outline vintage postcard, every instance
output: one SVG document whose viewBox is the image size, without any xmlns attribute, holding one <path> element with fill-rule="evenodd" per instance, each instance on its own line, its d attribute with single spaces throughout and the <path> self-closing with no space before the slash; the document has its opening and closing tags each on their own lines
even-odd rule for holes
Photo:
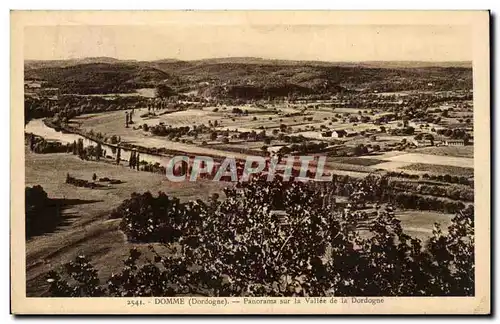
<svg viewBox="0 0 500 324">
<path fill-rule="evenodd" d="M 11 313 L 24 314 L 490 314 L 490 120 L 489 11 L 57 11 L 11 11 L 11 166 Z"/>
</svg>

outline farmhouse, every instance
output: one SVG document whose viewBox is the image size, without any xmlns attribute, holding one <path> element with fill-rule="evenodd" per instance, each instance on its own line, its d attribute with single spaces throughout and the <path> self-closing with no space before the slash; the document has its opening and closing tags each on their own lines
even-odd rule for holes
<svg viewBox="0 0 500 324">
<path fill-rule="evenodd" d="M 321 135 L 323 137 L 328 137 L 339 138 L 346 137 L 347 135 L 347 131 L 343 130 L 327 130 L 329 131 L 322 132 Z"/>
<path fill-rule="evenodd" d="M 458 140 L 452 139 L 454 140 L 445 140 L 443 143 L 444 145 L 449 146 L 464 146 L 465 144 L 464 140 Z"/>
<path fill-rule="evenodd" d="M 429 140 L 421 139 L 423 140 L 417 140 L 413 139 L 411 143 L 418 147 L 432 146 L 433 144 L 433 142 Z"/>
</svg>

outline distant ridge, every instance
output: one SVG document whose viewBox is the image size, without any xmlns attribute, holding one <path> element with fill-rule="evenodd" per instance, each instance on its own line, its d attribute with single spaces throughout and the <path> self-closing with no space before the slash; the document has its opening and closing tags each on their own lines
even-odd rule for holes
<svg viewBox="0 0 500 324">
<path fill-rule="evenodd" d="M 216 58 L 211 58 L 192 60 L 183 60 L 171 58 L 160 59 L 158 60 L 142 61 L 129 59 L 123 60 L 111 57 L 90 57 L 85 58 L 58 60 L 25 60 L 25 66 L 28 68 L 53 67 L 62 67 L 80 64 L 97 63 L 108 63 L 106 64 L 121 63 L 165 64 L 174 63 L 209 64 L 249 64 L 272 65 L 287 65 L 294 66 L 299 65 L 320 66 L 361 67 L 384 68 L 413 68 L 436 67 L 449 67 L 472 68 L 472 61 L 375 61 L 322 61 L 270 59 L 255 57 L 238 57 Z"/>
<path fill-rule="evenodd" d="M 361 62 L 333 62 L 278 60 L 250 57 L 216 58 L 186 61 L 171 59 L 148 61 L 120 60 L 108 57 L 93 57 L 80 59 L 45 61 L 25 61 L 25 80 L 44 80 L 47 87 L 56 88 L 62 93 L 79 94 L 129 93 L 141 88 L 150 88 L 163 84 L 168 86 L 176 93 L 196 93 L 208 98 L 254 99 L 318 95 L 328 97 L 342 92 L 357 91 L 369 91 L 390 92 L 408 90 L 428 89 L 430 82 L 434 90 L 468 89 L 472 88 L 472 75 L 471 62 L 417 62 L 403 61 L 385 62 L 381 61 Z"/>
</svg>

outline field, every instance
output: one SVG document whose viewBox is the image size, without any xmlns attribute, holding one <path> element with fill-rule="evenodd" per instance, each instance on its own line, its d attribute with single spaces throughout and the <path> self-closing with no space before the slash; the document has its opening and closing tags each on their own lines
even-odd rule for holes
<svg viewBox="0 0 500 324">
<path fill-rule="evenodd" d="M 408 235 L 418 238 L 424 241 L 432 236 L 432 231 L 435 223 L 439 223 L 443 232 L 447 232 L 447 227 L 451 224 L 451 220 L 453 215 L 434 212 L 410 210 L 396 212 L 396 217 L 400 220 L 403 227 Z"/>
<path fill-rule="evenodd" d="M 438 147 L 443 152 L 449 152 L 451 155 L 435 155 L 430 153 L 439 150 L 426 150 L 424 155 L 421 151 L 408 153 L 395 151 L 382 154 L 360 157 L 359 160 L 365 159 L 369 161 L 364 165 L 368 165 L 374 169 L 381 169 L 389 171 L 408 171 L 419 174 L 427 173 L 444 174 L 454 174 L 459 175 L 472 176 L 474 172 L 474 159 L 463 156 L 451 156 L 452 152 L 457 152 L 457 150 L 447 150 L 442 147 Z M 354 160 L 349 163 L 357 164 Z M 378 159 L 379 163 L 375 163 Z"/>
<path fill-rule="evenodd" d="M 452 166 L 464 168 L 474 168 L 474 163 L 473 159 L 456 157 L 444 156 L 432 155 L 426 154 L 409 153 L 390 157 L 386 160 L 397 162 L 418 163 L 427 164 L 431 164 L 447 166 Z"/>
<path fill-rule="evenodd" d="M 450 166 L 434 164 L 422 163 L 414 163 L 403 167 L 403 169 L 408 170 L 426 172 L 430 173 L 443 174 L 447 174 L 455 176 L 462 176 L 469 177 L 474 176 L 474 168 L 466 168 L 454 166 Z"/>
<path fill-rule="evenodd" d="M 358 157 L 333 157 L 328 159 L 330 161 L 340 163 L 356 165 L 365 166 L 370 166 L 379 164 L 381 161 L 377 159 L 364 158 Z"/>
<path fill-rule="evenodd" d="M 413 151 L 423 154 L 428 154 L 442 156 L 458 157 L 467 158 L 474 158 L 474 146 L 433 146 L 435 147 L 430 147 L 418 148 Z"/>
<path fill-rule="evenodd" d="M 226 183 L 208 181 L 186 182 L 181 184 L 170 182 L 162 175 L 130 170 L 124 166 L 117 166 L 112 164 L 83 161 L 72 155 L 64 154 L 34 154 L 26 151 L 26 186 L 41 184 L 51 198 L 70 199 L 79 199 L 78 204 L 71 205 L 63 212 L 68 223 L 52 233 L 32 238 L 26 244 L 27 276 L 27 295 L 37 295 L 46 289 L 46 285 L 43 274 L 51 268 L 69 261 L 81 253 L 93 258 L 93 262 L 100 271 L 100 275 L 105 278 L 112 272 L 121 268 L 122 261 L 134 245 L 126 242 L 124 236 L 118 227 L 119 220 L 107 220 L 110 211 L 135 192 L 149 191 L 154 194 L 162 190 L 168 195 L 176 196 L 182 200 L 205 199 L 215 192 L 219 192 Z M 81 179 L 90 180 L 94 172 L 99 177 L 107 177 L 121 180 L 125 182 L 103 189 L 79 188 L 65 183 L 66 173 Z"/>
<path fill-rule="evenodd" d="M 433 235 L 434 224 L 438 223 L 443 233 L 448 233 L 448 226 L 451 225 L 451 221 L 454 215 L 443 213 L 430 211 L 410 210 L 396 210 L 395 216 L 401 223 L 404 232 L 412 237 L 419 239 L 422 243 L 424 245 L 429 238 Z M 371 236 L 371 233 L 366 228 L 362 228 L 359 233 L 362 237 L 366 238 Z"/>
</svg>

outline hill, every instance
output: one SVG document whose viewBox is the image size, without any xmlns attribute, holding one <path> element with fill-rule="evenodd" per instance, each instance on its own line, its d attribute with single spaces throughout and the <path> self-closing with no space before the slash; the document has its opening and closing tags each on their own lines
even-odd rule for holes
<svg viewBox="0 0 500 324">
<path fill-rule="evenodd" d="M 194 91 L 204 96 L 255 99 L 295 95 L 300 96 L 317 94 L 330 95 L 345 91 L 375 90 L 380 91 L 390 91 L 427 89 L 428 82 L 434 84 L 433 90 L 472 89 L 472 70 L 469 62 L 349 62 L 335 63 L 329 62 L 272 60 L 248 57 L 221 58 L 187 61 L 168 59 L 153 61 L 122 61 L 110 58 L 94 58 L 78 60 L 36 62 L 30 61 L 26 62 L 25 79 L 41 79 L 47 81 L 47 86 L 58 88 L 61 93 L 78 93 L 82 94 L 99 93 L 131 92 L 140 87 L 155 87 L 159 83 L 166 83 L 178 93 Z"/>
<path fill-rule="evenodd" d="M 128 63 L 123 63 L 89 63 L 79 64 L 61 67 L 46 67 L 31 69 L 25 71 L 25 79 L 40 79 L 47 82 L 46 87 L 58 88 L 61 93 L 93 94 L 120 93 L 133 92 L 136 88 L 153 87 L 160 82 L 167 80 L 172 77 L 168 73 L 151 67 Z"/>
</svg>

